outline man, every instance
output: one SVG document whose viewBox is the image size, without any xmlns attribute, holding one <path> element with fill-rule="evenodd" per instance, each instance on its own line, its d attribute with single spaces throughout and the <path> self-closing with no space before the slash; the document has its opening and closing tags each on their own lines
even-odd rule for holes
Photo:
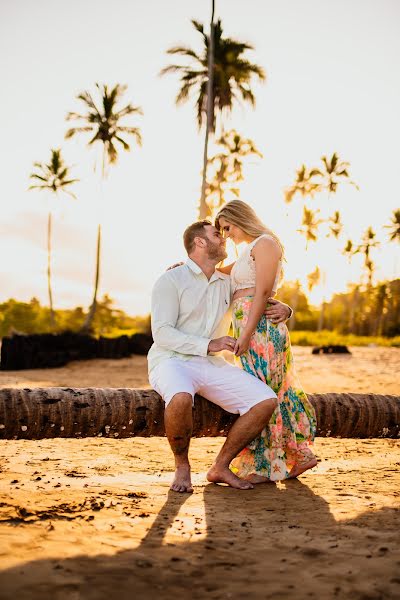
<svg viewBox="0 0 400 600">
<path fill-rule="evenodd" d="M 215 354 L 224 350 L 233 351 L 236 339 L 227 335 L 230 322 L 231 287 L 229 277 L 215 270 L 216 265 L 226 257 L 225 241 L 218 230 L 209 221 L 200 221 L 189 226 L 184 233 L 184 244 L 189 258 L 185 264 L 166 272 L 157 280 L 152 293 L 152 330 L 154 342 L 148 355 L 150 384 L 165 400 L 165 427 L 167 437 L 174 455 L 176 470 L 171 489 L 178 492 L 193 492 L 188 454 L 192 430 L 192 408 L 196 392 L 229 412 L 241 415 L 232 427 L 213 465 L 206 476 L 210 482 L 225 483 L 235 488 L 246 489 L 253 488 L 252 484 L 235 476 L 229 469 L 230 461 L 265 428 L 277 405 L 276 395 L 265 383 L 241 369 L 231 365 Z M 277 322 L 287 319 L 292 311 L 287 305 L 275 301 L 268 315 Z"/>
</svg>

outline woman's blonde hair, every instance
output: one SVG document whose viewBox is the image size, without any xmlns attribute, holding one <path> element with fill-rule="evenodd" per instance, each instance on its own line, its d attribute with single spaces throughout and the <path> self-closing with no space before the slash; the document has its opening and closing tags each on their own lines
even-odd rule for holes
<svg viewBox="0 0 400 600">
<path fill-rule="evenodd" d="M 284 247 L 276 234 L 261 221 L 251 206 L 240 200 L 233 200 L 224 205 L 217 214 L 215 220 L 215 226 L 217 229 L 221 229 L 219 221 L 221 217 L 225 218 L 228 222 L 240 228 L 249 236 L 256 238 L 264 234 L 270 235 L 278 244 L 282 252 L 282 260 L 284 253 Z"/>
</svg>

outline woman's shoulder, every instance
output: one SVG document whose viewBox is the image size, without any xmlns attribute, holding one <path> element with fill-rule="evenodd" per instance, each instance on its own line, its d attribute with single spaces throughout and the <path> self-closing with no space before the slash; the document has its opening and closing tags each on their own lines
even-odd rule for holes
<svg viewBox="0 0 400 600">
<path fill-rule="evenodd" d="M 257 245 L 260 249 L 264 248 L 266 250 L 276 250 L 281 257 L 282 253 L 282 250 L 278 241 L 270 234 L 266 233 L 261 235 L 249 244 L 250 253 Z"/>
</svg>

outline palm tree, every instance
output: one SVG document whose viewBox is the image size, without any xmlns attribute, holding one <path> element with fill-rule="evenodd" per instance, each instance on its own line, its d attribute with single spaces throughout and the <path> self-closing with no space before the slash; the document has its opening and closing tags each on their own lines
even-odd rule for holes
<svg viewBox="0 0 400 600">
<path fill-rule="evenodd" d="M 181 56 L 186 64 L 173 64 L 163 68 L 160 74 L 175 73 L 180 74 L 181 87 L 176 98 L 177 105 L 187 102 L 194 93 L 197 97 L 196 106 L 198 127 L 207 125 L 205 150 L 207 146 L 209 133 L 215 132 L 218 116 L 221 120 L 232 111 L 235 102 L 240 101 L 247 102 L 255 107 L 255 97 L 251 89 L 251 83 L 255 78 L 263 82 L 266 77 L 262 67 L 247 60 L 243 55 L 248 51 L 254 49 L 252 45 L 229 38 L 223 36 L 221 20 L 217 21 L 214 26 L 212 18 L 211 31 L 213 48 L 210 48 L 210 37 L 205 33 L 203 25 L 199 21 L 192 20 L 193 26 L 202 37 L 203 46 L 202 51 L 198 53 L 188 46 L 174 46 L 167 51 L 168 54 Z M 205 197 L 205 183 L 203 183 L 200 204 L 200 219 L 204 218 L 207 212 Z M 212 102 L 208 112 L 208 126 L 207 123 L 207 102 L 211 95 L 208 91 L 211 70 L 212 72 Z M 203 182 L 206 182 L 207 154 L 205 153 L 203 168 Z M 213 69 L 209 68 L 211 62 Z"/>
<path fill-rule="evenodd" d="M 380 242 L 376 238 L 376 234 L 370 225 L 363 235 L 361 244 L 355 249 L 354 253 L 362 253 L 364 256 L 364 265 L 366 269 L 367 273 L 368 283 L 368 287 L 371 288 L 372 284 L 373 273 L 375 269 L 375 265 L 371 258 L 371 250 L 379 246 Z"/>
<path fill-rule="evenodd" d="M 242 137 L 236 130 L 231 130 L 223 133 L 221 137 L 217 140 L 216 144 L 221 147 L 221 151 L 211 158 L 208 162 L 209 166 L 214 170 L 213 176 L 207 184 L 206 190 L 207 216 L 210 216 L 224 204 L 228 200 L 226 195 L 229 191 L 233 196 L 239 197 L 239 192 L 238 183 L 243 180 L 243 169 L 244 159 L 253 156 L 263 157 L 251 139 Z"/>
<path fill-rule="evenodd" d="M 70 167 L 65 165 L 60 149 L 51 149 L 51 156 L 49 164 L 37 162 L 33 165 L 36 171 L 31 173 L 29 177 L 35 182 L 28 189 L 30 190 L 37 189 L 50 192 L 56 199 L 60 193 L 64 193 L 75 199 L 76 197 L 68 188 L 79 180 L 77 179 L 71 179 L 70 172 Z M 51 264 L 52 232 L 52 213 L 49 209 L 47 228 L 47 278 L 51 327 L 54 328 L 55 324 L 55 315 L 53 305 L 53 298 L 51 280 Z"/>
<path fill-rule="evenodd" d="M 389 225 L 385 225 L 384 227 L 389 230 L 388 233 L 390 242 L 391 241 L 395 241 L 400 242 L 400 209 L 395 209 L 393 213 L 391 221 Z"/>
<path fill-rule="evenodd" d="M 307 275 L 307 287 L 309 292 L 311 292 L 315 286 L 319 285 L 319 284 L 321 280 L 321 272 L 318 266 L 316 266 L 315 270 Z"/>
<path fill-rule="evenodd" d="M 350 179 L 349 170 L 350 163 L 341 160 L 336 152 L 329 158 L 325 155 L 320 158 L 323 164 L 322 169 L 318 167 L 307 168 L 304 163 L 296 173 L 296 178 L 294 184 L 284 190 L 286 203 L 290 203 L 293 199 L 298 194 L 303 198 L 309 197 L 313 198 L 317 193 L 327 190 L 329 195 L 336 193 L 339 185 L 343 183 L 347 183 L 354 186 L 359 189 L 356 183 Z"/>
<path fill-rule="evenodd" d="M 329 231 L 327 235 L 327 237 L 333 236 L 337 240 L 341 234 L 343 229 L 343 225 L 339 211 L 335 211 L 333 215 L 328 219 Z"/>
<path fill-rule="evenodd" d="M 117 84 L 110 89 L 108 85 L 95 83 L 95 87 L 99 96 L 99 102 L 95 101 L 90 91 L 84 91 L 76 97 L 84 106 L 86 110 L 84 114 L 69 112 L 66 117 L 67 121 L 74 120 L 78 121 L 80 125 L 68 129 L 65 135 L 67 139 L 81 133 L 87 133 L 91 135 L 87 145 L 102 144 L 102 179 L 107 178 L 108 166 L 116 164 L 118 158 L 118 146 L 129 152 L 131 148 L 125 138 L 127 136 L 133 136 L 137 144 L 141 147 L 142 141 L 140 130 L 136 127 L 124 124 L 126 117 L 133 115 L 143 114 L 141 108 L 130 103 L 120 108 L 117 107 L 128 86 Z M 99 222 L 97 236 L 95 282 L 92 303 L 82 330 L 86 332 L 90 332 L 96 310 L 100 271 L 101 245 L 101 225 Z"/>
<path fill-rule="evenodd" d="M 293 185 L 285 189 L 284 194 L 286 203 L 290 203 L 296 195 L 299 195 L 303 198 L 310 197 L 312 198 L 317 192 L 321 191 L 321 184 L 314 178 L 322 173 L 317 169 L 309 169 L 303 164 L 296 172 L 296 177 Z"/>
<path fill-rule="evenodd" d="M 150 389 L 52 388 L 2 388 L 0 392 L 0 414 L 4 415 L 0 439 L 37 439 L 61 437 L 95 437 L 102 435 L 107 437 L 158 436 L 164 435 L 164 404 L 157 393 Z M 364 394 L 329 393 L 325 394 L 309 394 L 309 398 L 316 411 L 318 427 L 317 436 L 350 437 L 385 437 L 398 438 L 400 411 L 399 396 Z M 196 395 L 194 411 L 194 424 L 193 435 L 197 437 L 226 435 L 237 416 L 225 412 L 218 406 Z"/>
<path fill-rule="evenodd" d="M 347 183 L 354 186 L 359 189 L 356 183 L 350 179 L 349 170 L 350 163 L 341 160 L 336 152 L 333 152 L 331 159 L 323 155 L 321 159 L 324 167 L 322 171 L 319 171 L 319 175 L 323 178 L 322 186 L 328 190 L 329 195 L 336 192 L 339 185 L 343 183 Z"/>
<path fill-rule="evenodd" d="M 354 247 L 352 240 L 348 239 L 344 248 L 342 252 L 343 255 L 347 257 L 348 261 L 350 262 L 355 252 Z"/>
<path fill-rule="evenodd" d="M 309 209 L 304 205 L 303 209 L 302 228 L 296 230 L 300 233 L 305 236 L 306 242 L 306 249 L 308 249 L 308 243 L 311 241 L 317 241 L 318 237 L 318 229 L 321 223 L 323 223 L 323 219 L 317 218 L 317 213 L 319 213 L 319 210 L 315 210 Z"/>
</svg>

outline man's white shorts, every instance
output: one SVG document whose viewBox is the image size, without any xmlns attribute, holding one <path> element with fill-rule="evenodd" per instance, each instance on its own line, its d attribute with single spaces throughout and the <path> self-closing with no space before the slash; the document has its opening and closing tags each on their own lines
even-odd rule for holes
<svg viewBox="0 0 400 600">
<path fill-rule="evenodd" d="M 204 357 L 194 357 L 186 361 L 176 358 L 166 359 L 157 365 L 151 372 L 149 376 L 150 384 L 162 397 L 167 405 L 177 393 L 187 393 L 193 396 L 197 393 L 231 413 L 243 415 L 255 405 L 264 400 L 277 397 L 272 389 L 256 377 L 239 368 L 226 363 L 214 364 Z"/>
</svg>

